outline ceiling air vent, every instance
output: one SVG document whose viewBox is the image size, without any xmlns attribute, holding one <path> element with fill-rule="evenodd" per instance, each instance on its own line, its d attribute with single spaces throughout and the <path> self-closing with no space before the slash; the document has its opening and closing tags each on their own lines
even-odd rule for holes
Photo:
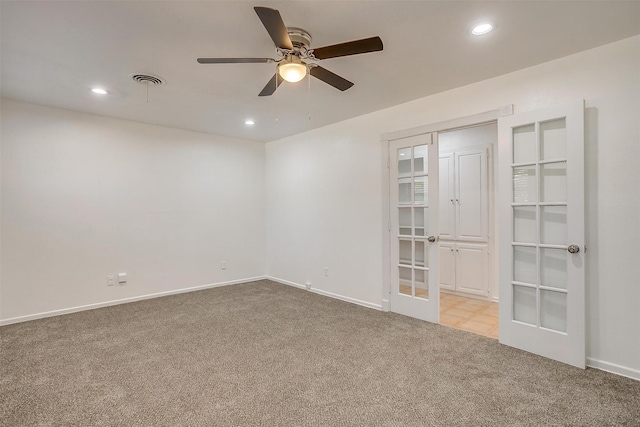
<svg viewBox="0 0 640 427">
<path fill-rule="evenodd" d="M 160 77 L 148 74 L 134 73 L 129 75 L 133 80 L 141 84 L 157 85 L 157 86 L 165 84 L 165 80 Z"/>
</svg>

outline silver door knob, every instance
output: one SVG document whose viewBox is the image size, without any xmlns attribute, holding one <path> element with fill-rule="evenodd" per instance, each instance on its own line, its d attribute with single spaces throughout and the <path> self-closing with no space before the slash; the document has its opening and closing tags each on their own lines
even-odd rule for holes
<svg viewBox="0 0 640 427">
<path fill-rule="evenodd" d="M 436 237 L 434 236 L 429 236 L 427 240 L 432 243 L 436 241 Z"/>
<path fill-rule="evenodd" d="M 580 250 L 579 246 L 577 245 L 573 245 L 573 244 L 569 246 L 568 246 L 567 250 L 569 251 L 567 252 L 574 254 L 579 252 Z"/>
</svg>

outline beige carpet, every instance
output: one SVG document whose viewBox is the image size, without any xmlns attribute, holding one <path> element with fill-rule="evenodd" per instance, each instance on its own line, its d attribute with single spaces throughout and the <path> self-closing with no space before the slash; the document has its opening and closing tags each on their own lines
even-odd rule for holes
<svg viewBox="0 0 640 427">
<path fill-rule="evenodd" d="M 640 426 L 640 382 L 590 369 L 584 371 L 500 345 L 495 340 L 393 314 L 379 312 L 266 281 L 178 295 L 1 327 L 0 423 L 4 426 L 307 426 Z"/>
</svg>

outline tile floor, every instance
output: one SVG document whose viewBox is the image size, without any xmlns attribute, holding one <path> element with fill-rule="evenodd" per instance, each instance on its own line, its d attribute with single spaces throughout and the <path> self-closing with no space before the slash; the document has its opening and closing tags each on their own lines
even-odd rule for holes
<svg viewBox="0 0 640 427">
<path fill-rule="evenodd" d="M 415 296 L 423 298 L 428 299 L 428 289 L 424 288 L 416 287 L 415 290 Z M 412 295 L 412 290 L 411 286 L 400 284 L 399 287 L 399 292 L 402 294 L 408 295 Z"/>
<path fill-rule="evenodd" d="M 498 338 L 498 303 L 479 300 L 441 292 L 440 295 L 440 324 L 467 331 L 496 339 Z"/>
</svg>

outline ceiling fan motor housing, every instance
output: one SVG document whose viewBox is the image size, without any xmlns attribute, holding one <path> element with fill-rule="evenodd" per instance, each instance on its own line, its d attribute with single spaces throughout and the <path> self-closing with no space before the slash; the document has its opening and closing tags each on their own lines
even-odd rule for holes
<svg viewBox="0 0 640 427">
<path fill-rule="evenodd" d="M 309 49 L 312 39 L 311 35 L 303 29 L 295 27 L 287 27 L 287 32 L 295 49 L 303 47 Z"/>
</svg>

